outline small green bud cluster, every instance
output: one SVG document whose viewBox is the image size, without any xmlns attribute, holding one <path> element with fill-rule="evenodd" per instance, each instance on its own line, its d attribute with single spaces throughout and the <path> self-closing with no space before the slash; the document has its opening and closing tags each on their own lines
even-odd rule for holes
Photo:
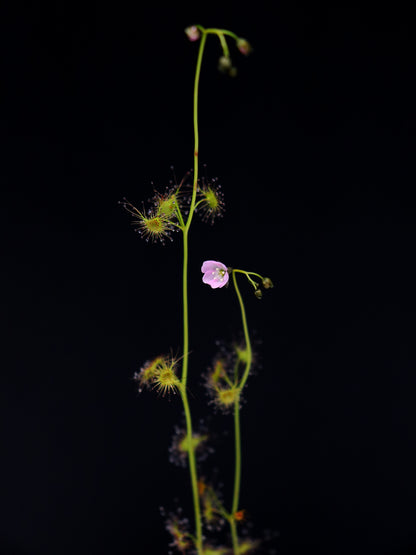
<svg viewBox="0 0 416 555">
<path fill-rule="evenodd" d="M 218 69 L 222 72 L 227 74 L 232 77 L 235 77 L 237 74 L 237 68 L 233 65 L 225 38 L 224 34 L 219 34 L 219 38 L 223 49 L 223 55 L 219 58 L 218 65 Z M 251 46 L 247 40 L 239 37 L 235 37 L 236 43 L 238 49 L 242 54 L 247 56 L 251 51 Z"/>
<path fill-rule="evenodd" d="M 261 278 L 261 282 L 260 283 L 257 281 L 250 278 L 249 277 L 249 281 L 253 284 L 254 288 L 254 293 L 257 299 L 262 299 L 263 295 L 263 293 L 262 288 L 266 290 L 270 289 L 274 287 L 273 283 L 270 278 L 266 277 L 265 278 Z"/>
<path fill-rule="evenodd" d="M 252 48 L 249 42 L 245 39 L 237 36 L 232 33 L 226 33 L 216 28 L 215 33 L 220 41 L 222 47 L 223 53 L 218 62 L 218 69 L 222 72 L 227 74 L 232 77 L 237 76 L 237 69 L 233 66 L 225 36 L 231 36 L 235 41 L 237 47 L 241 54 L 247 56 L 252 52 Z M 192 25 L 185 28 L 185 33 L 191 42 L 195 42 L 200 39 L 203 33 L 209 32 L 213 33 L 213 30 L 208 30 L 199 25 Z"/>
<path fill-rule="evenodd" d="M 270 289 L 274 287 L 274 286 L 270 278 L 266 277 L 264 279 L 263 277 L 261 284 L 264 289 Z M 257 285 L 255 288 L 255 296 L 259 299 L 261 299 L 263 295 L 260 284 L 257 283 Z"/>
</svg>

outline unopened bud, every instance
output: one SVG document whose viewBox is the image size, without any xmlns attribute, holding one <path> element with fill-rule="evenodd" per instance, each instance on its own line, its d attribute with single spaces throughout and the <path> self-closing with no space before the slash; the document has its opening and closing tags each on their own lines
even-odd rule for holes
<svg viewBox="0 0 416 555">
<path fill-rule="evenodd" d="M 198 27 L 194 25 L 186 28 L 185 27 L 185 32 L 188 38 L 191 42 L 193 42 L 197 41 L 200 37 L 201 35 L 199 29 L 197 28 Z"/>
<path fill-rule="evenodd" d="M 255 292 L 255 296 L 259 299 L 263 298 L 262 297 L 262 291 L 260 289 L 256 289 Z"/>
<path fill-rule="evenodd" d="M 252 48 L 249 42 L 246 40 L 242 38 L 239 38 L 236 43 L 239 50 L 243 55 L 248 55 L 252 50 Z"/>
<path fill-rule="evenodd" d="M 228 72 L 231 70 L 232 66 L 231 58 L 228 56 L 222 56 L 219 58 L 218 65 L 218 69 L 223 72 Z"/>
<path fill-rule="evenodd" d="M 273 283 L 270 278 L 267 277 L 263 279 L 262 284 L 265 289 L 269 289 L 274 287 Z"/>
<path fill-rule="evenodd" d="M 236 521 L 240 521 L 244 520 L 245 516 L 245 509 L 237 511 L 234 514 L 234 518 Z"/>
</svg>

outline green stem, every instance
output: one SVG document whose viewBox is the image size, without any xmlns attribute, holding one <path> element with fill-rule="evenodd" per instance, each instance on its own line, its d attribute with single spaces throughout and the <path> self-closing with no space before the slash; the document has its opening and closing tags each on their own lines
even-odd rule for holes
<svg viewBox="0 0 416 555">
<path fill-rule="evenodd" d="M 186 389 L 181 387 L 180 391 L 184 409 L 186 425 L 187 435 L 188 458 L 189 462 L 190 476 L 191 481 L 195 523 L 195 533 L 196 547 L 198 555 L 203 555 L 202 526 L 200 504 L 198 488 L 198 482 L 196 462 L 195 451 L 192 444 L 192 422 Z"/>
<path fill-rule="evenodd" d="M 222 35 L 227 35 L 231 37 L 236 40 L 238 40 L 238 36 L 234 33 L 233 32 L 226 29 L 214 28 L 203 28 L 202 26 L 198 25 L 197 24 L 198 29 L 203 33 L 208 34 L 215 34 L 219 36 Z"/>
<path fill-rule="evenodd" d="M 235 447 L 235 467 L 234 486 L 232 506 L 230 522 L 233 550 L 235 555 L 239 554 L 239 544 L 238 539 L 237 524 L 234 516 L 238 509 L 241 480 L 241 440 L 240 417 L 240 395 L 237 395 L 234 404 L 234 425 Z"/>
<path fill-rule="evenodd" d="M 233 282 L 237 296 L 239 302 L 242 320 L 244 335 L 245 342 L 247 353 L 247 359 L 245 369 L 241 380 L 239 385 L 240 393 L 243 388 L 247 380 L 250 371 L 252 360 L 252 351 L 248 328 L 245 309 L 244 304 L 237 282 L 236 277 L 236 273 L 247 273 L 240 270 L 233 269 L 232 274 Z"/>
<path fill-rule="evenodd" d="M 192 196 L 189 213 L 185 228 L 189 230 L 195 209 L 197 189 L 199 164 L 198 165 L 199 155 L 199 138 L 198 115 L 198 109 L 199 87 L 201 68 L 203 55 L 206 42 L 207 34 L 203 32 L 200 40 L 198 56 L 196 66 L 194 85 L 193 104 L 193 116 L 194 138 L 194 166 L 193 187 Z"/>
<path fill-rule="evenodd" d="M 181 394 L 185 416 L 188 451 L 188 456 L 193 503 L 194 511 L 195 527 L 196 547 L 198 555 L 202 555 L 203 551 L 201 514 L 198 487 L 198 482 L 195 451 L 192 440 L 193 438 L 193 428 L 186 387 L 187 379 L 189 356 L 189 321 L 188 298 L 188 231 L 186 227 L 183 231 L 183 321 L 184 325 L 183 336 L 183 359 L 182 363 Z"/>
<path fill-rule="evenodd" d="M 235 443 L 235 472 L 234 487 L 232 507 L 232 515 L 238 511 L 239 497 L 240 492 L 241 476 L 241 441 L 240 418 L 240 413 L 239 408 L 240 400 L 240 396 L 238 395 L 235 400 L 234 405 L 234 421 Z"/>
<path fill-rule="evenodd" d="M 241 482 L 241 438 L 240 415 L 240 394 L 247 380 L 251 366 L 252 360 L 252 351 L 247 322 L 246 314 L 243 300 L 237 283 L 236 272 L 243 273 L 238 270 L 233 270 L 232 273 L 233 282 L 239 303 L 241 313 L 247 356 L 245 369 L 241 380 L 238 387 L 239 391 L 234 403 L 234 425 L 235 447 L 235 469 L 233 497 L 230 524 L 234 555 L 237 555 L 239 551 L 237 524 L 235 518 L 235 514 L 238 510 Z"/>
<path fill-rule="evenodd" d="M 182 228 L 183 234 L 183 273 L 182 277 L 183 293 L 183 354 L 181 384 L 181 396 L 185 413 L 189 466 L 194 510 L 196 547 L 198 555 L 203 555 L 202 525 L 200 503 L 198 489 L 198 482 L 195 452 L 192 441 L 193 435 L 192 422 L 187 393 L 187 383 L 189 360 L 189 318 L 188 295 L 188 261 L 189 257 L 188 248 L 188 234 L 195 208 L 198 179 L 198 156 L 199 142 L 198 119 L 198 102 L 199 84 L 202 58 L 206 40 L 206 35 L 202 33 L 196 67 L 194 86 L 193 105 L 194 149 L 194 175 L 192 196 L 189 213 L 186 223 Z"/>
<path fill-rule="evenodd" d="M 263 281 L 263 276 L 253 272 L 248 272 L 243 270 L 235 269 L 234 272 L 239 273 L 245 274 L 248 280 L 253 286 L 256 290 L 258 286 L 258 284 L 249 276 L 253 275 L 259 278 Z"/>
<path fill-rule="evenodd" d="M 182 371 L 182 375 L 181 380 L 185 395 L 186 395 L 186 388 L 189 359 L 189 319 L 188 296 L 188 261 L 189 257 L 188 252 L 188 231 L 185 227 L 183 230 L 183 269 L 182 282 L 183 304 L 183 348 Z"/>
<path fill-rule="evenodd" d="M 222 33 L 218 33 L 218 35 L 223 51 L 224 56 L 229 57 L 229 51 L 228 46 L 224 37 L 224 34 Z"/>
</svg>

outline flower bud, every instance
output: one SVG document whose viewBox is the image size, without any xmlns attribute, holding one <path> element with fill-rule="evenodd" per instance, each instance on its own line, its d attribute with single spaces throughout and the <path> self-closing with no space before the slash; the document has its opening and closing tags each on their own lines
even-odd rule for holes
<svg viewBox="0 0 416 555">
<path fill-rule="evenodd" d="M 245 516 L 245 511 L 244 509 L 242 510 L 236 511 L 233 516 L 236 521 L 240 521 L 244 520 Z"/>
<path fill-rule="evenodd" d="M 207 487 L 206 483 L 202 480 L 198 480 L 197 484 L 198 490 L 199 495 L 202 496 L 207 488 Z"/>
<path fill-rule="evenodd" d="M 270 278 L 267 277 L 263 279 L 262 284 L 265 289 L 270 289 L 274 287 L 273 283 Z"/>
<path fill-rule="evenodd" d="M 247 56 L 252 50 L 252 48 L 249 42 L 246 40 L 242 38 L 238 38 L 236 43 L 237 47 L 242 54 Z"/>
<path fill-rule="evenodd" d="M 262 297 L 262 291 L 260 289 L 256 289 L 255 292 L 255 296 L 259 299 L 263 298 Z"/>
<path fill-rule="evenodd" d="M 200 37 L 200 32 L 197 26 L 193 25 L 186 28 L 185 27 L 185 32 L 188 38 L 191 42 L 193 42 L 197 41 Z"/>
<path fill-rule="evenodd" d="M 223 72 L 228 72 L 231 70 L 232 66 L 231 58 L 228 56 L 222 56 L 219 58 L 218 65 L 218 69 Z"/>
</svg>

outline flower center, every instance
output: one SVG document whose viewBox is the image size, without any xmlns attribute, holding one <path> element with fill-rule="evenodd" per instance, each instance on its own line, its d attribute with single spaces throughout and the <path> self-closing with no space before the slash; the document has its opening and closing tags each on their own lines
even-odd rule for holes
<svg viewBox="0 0 416 555">
<path fill-rule="evenodd" d="M 227 271 L 221 268 L 217 267 L 216 267 L 214 271 L 212 271 L 212 275 L 214 276 L 214 280 L 223 282 L 226 272 Z"/>
</svg>

